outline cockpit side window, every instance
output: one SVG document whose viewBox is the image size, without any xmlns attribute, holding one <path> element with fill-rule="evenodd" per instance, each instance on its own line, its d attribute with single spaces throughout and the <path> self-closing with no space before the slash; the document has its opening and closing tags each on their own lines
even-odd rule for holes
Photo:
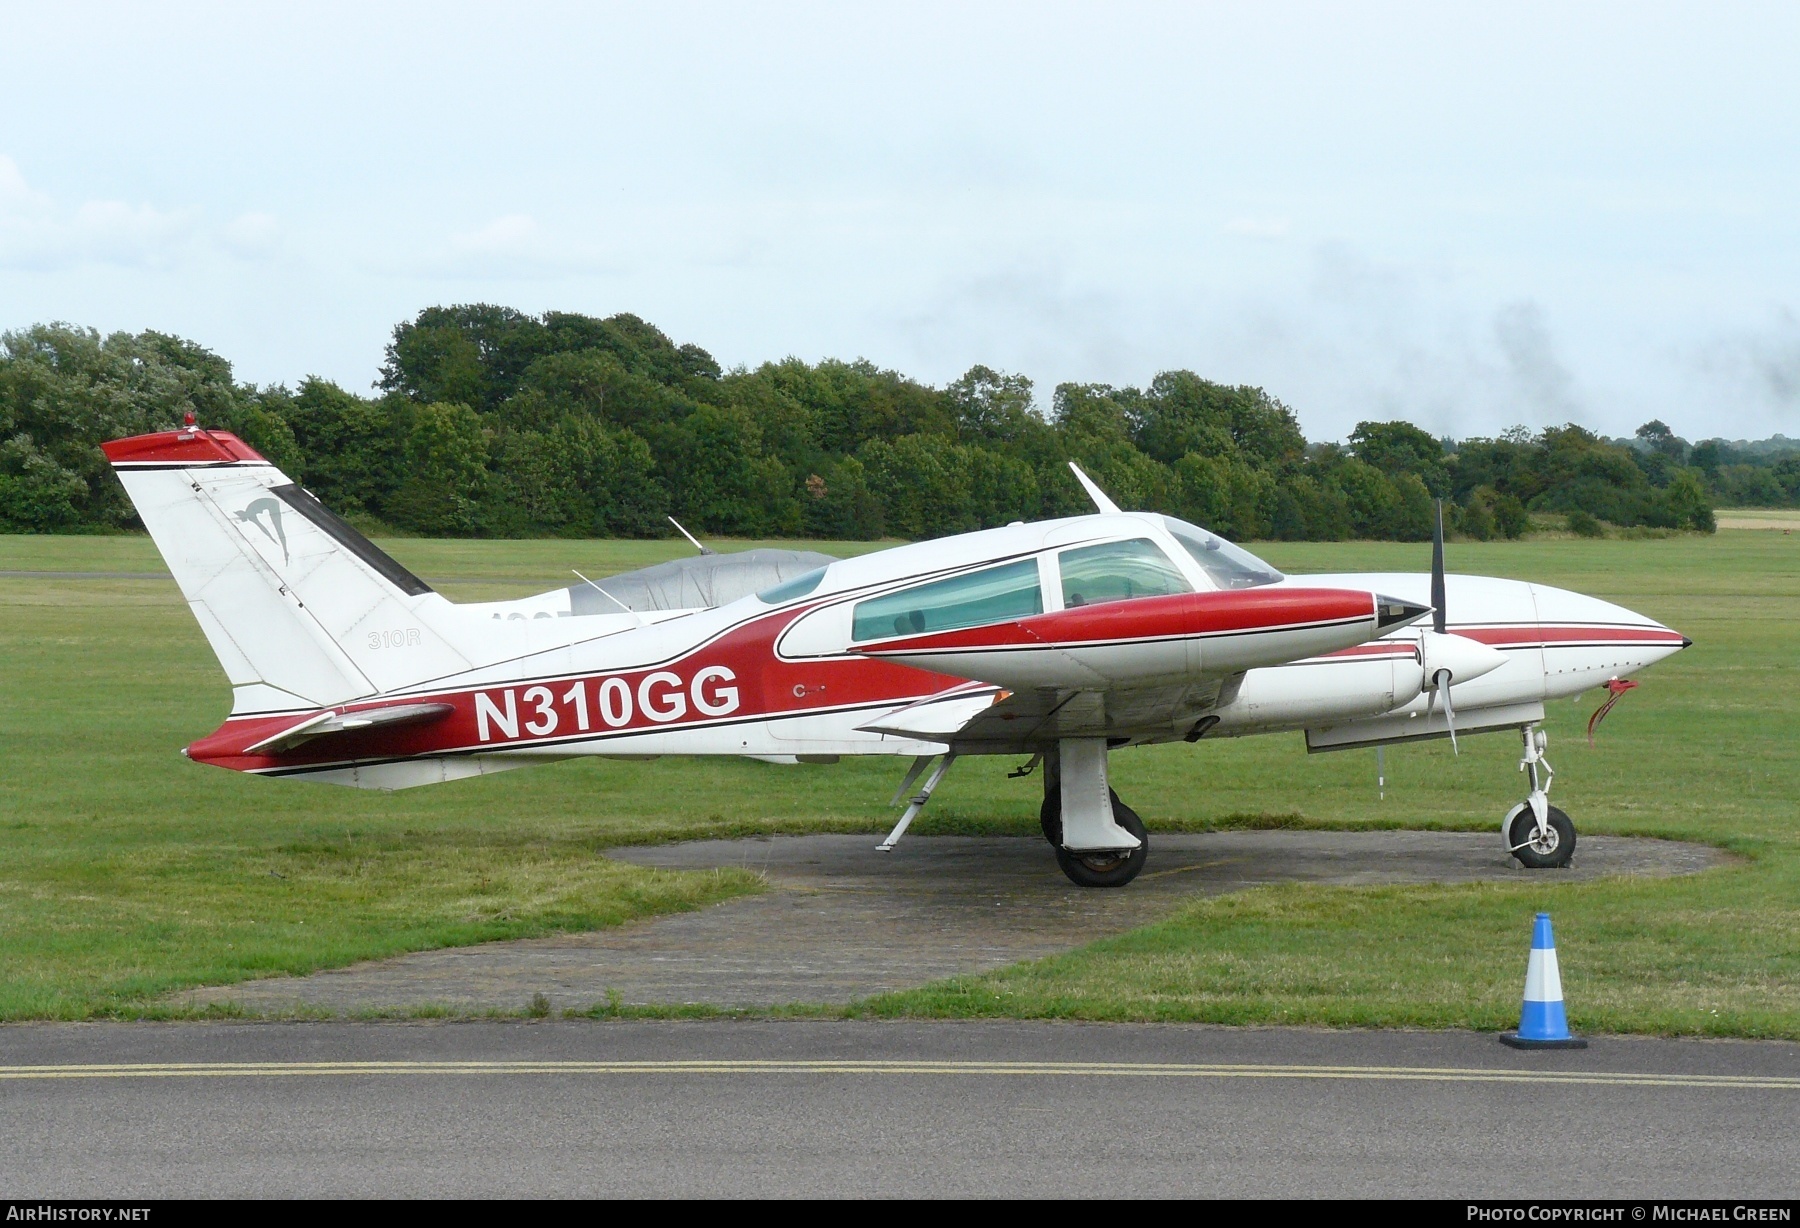
<svg viewBox="0 0 1800 1228">
<path fill-rule="evenodd" d="M 1203 529 L 1172 517 L 1163 516 L 1163 523 L 1177 541 L 1194 559 L 1219 589 L 1239 589 L 1275 583 L 1285 579 L 1282 573 L 1249 552 Z"/>
<path fill-rule="evenodd" d="M 852 623 L 852 640 L 864 641 L 963 628 L 1042 613 L 1043 603 L 1036 562 L 1034 558 L 940 580 L 871 599 L 855 605 Z"/>
<path fill-rule="evenodd" d="M 1159 547 L 1147 539 L 1133 539 L 1065 550 L 1058 557 L 1064 608 L 1189 592 L 1193 587 Z"/>
</svg>

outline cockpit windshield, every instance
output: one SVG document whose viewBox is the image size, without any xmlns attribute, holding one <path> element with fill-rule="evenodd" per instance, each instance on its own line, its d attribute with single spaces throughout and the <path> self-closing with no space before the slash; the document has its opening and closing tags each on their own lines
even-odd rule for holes
<svg viewBox="0 0 1800 1228">
<path fill-rule="evenodd" d="M 1285 578 L 1282 573 L 1249 552 L 1199 527 L 1172 517 L 1162 516 L 1164 525 L 1207 574 L 1219 589 L 1241 589 L 1279 582 Z"/>
</svg>

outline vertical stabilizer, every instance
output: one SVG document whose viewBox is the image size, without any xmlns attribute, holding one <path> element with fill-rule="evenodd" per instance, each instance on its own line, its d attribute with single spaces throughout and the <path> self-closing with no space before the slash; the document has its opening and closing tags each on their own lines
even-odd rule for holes
<svg viewBox="0 0 1800 1228">
<path fill-rule="evenodd" d="M 192 428 L 113 441 L 102 446 L 235 688 L 234 714 L 323 708 L 468 669 L 471 662 L 452 642 L 455 608 L 234 436 Z"/>
</svg>

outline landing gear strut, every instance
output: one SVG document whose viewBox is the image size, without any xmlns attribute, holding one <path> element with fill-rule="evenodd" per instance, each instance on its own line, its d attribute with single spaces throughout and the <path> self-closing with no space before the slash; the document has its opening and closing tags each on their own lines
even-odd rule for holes
<svg viewBox="0 0 1800 1228">
<path fill-rule="evenodd" d="M 1502 833 L 1509 851 L 1524 867 L 1532 869 L 1565 867 L 1570 864 L 1576 845 L 1576 831 L 1565 811 L 1549 804 L 1547 796 L 1554 773 L 1544 756 L 1547 745 L 1547 733 L 1533 724 L 1521 725 L 1524 754 L 1519 768 L 1528 774 L 1530 789 L 1527 799 L 1508 811 L 1502 822 Z"/>
<path fill-rule="evenodd" d="M 1148 833 L 1140 817 L 1111 790 L 1106 779 L 1106 743 L 1099 739 L 1065 739 L 1044 756 L 1044 799 L 1039 813 L 1043 834 L 1055 850 L 1060 869 L 1078 886 L 1095 888 L 1122 887 L 1138 876 L 1148 858 Z"/>
</svg>

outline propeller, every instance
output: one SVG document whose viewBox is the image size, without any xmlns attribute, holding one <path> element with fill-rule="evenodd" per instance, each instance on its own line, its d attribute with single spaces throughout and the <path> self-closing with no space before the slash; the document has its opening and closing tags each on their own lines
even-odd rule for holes
<svg viewBox="0 0 1800 1228">
<path fill-rule="evenodd" d="M 1444 546 L 1443 502 L 1439 498 L 1435 504 L 1430 602 L 1433 608 L 1433 631 L 1439 635 L 1447 634 L 1446 593 Z M 1441 697 L 1445 711 L 1446 722 L 1454 754 L 1460 755 L 1454 723 L 1455 716 L 1450 694 L 1450 688 L 1453 676 L 1449 669 L 1438 669 L 1432 676 L 1427 711 L 1427 727 L 1436 701 Z"/>
<path fill-rule="evenodd" d="M 1454 754 L 1460 755 L 1454 722 L 1455 716 L 1450 694 L 1451 674 L 1448 669 L 1437 671 L 1433 678 L 1433 689 L 1428 704 L 1427 718 L 1429 724 L 1432 702 L 1441 697 L 1445 709 L 1446 723 Z"/>
<path fill-rule="evenodd" d="M 1430 600 L 1433 608 L 1433 630 L 1440 634 L 1446 633 L 1446 605 L 1444 550 L 1443 504 L 1440 498 L 1436 503 L 1436 514 L 1433 535 L 1433 547 Z"/>
</svg>

